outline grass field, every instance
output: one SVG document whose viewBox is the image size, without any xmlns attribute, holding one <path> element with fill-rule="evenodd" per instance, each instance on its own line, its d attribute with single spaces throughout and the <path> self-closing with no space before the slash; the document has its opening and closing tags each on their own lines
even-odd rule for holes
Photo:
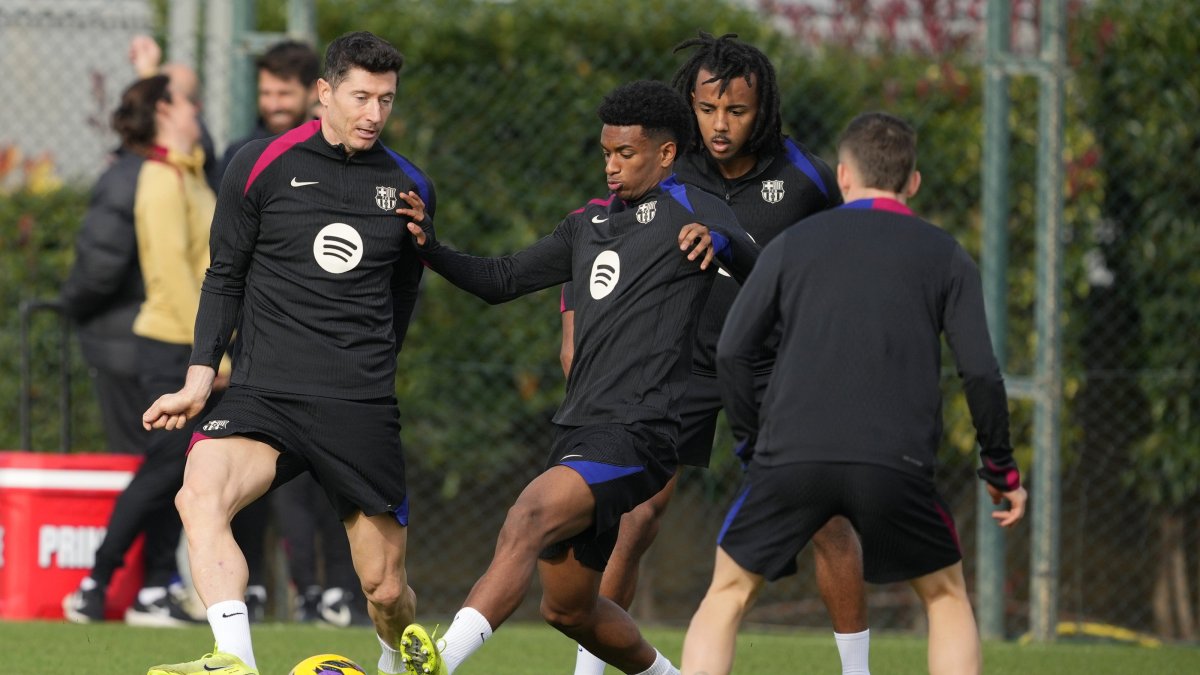
<svg viewBox="0 0 1200 675">
<path fill-rule="evenodd" d="M 142 675 L 150 665 L 194 659 L 212 648 L 209 628 L 168 629 L 133 628 L 117 623 L 87 626 L 48 622 L 0 623 L 0 652 L 4 675 L 43 675 L 62 673 L 94 675 Z M 991 675 L 1076 675 L 1177 674 L 1200 673 L 1200 647 L 1172 647 L 1150 648 L 1108 644 L 1061 643 L 1044 647 L 1004 643 L 985 643 L 985 672 Z M 506 624 L 486 646 L 457 671 L 456 675 L 569 675 L 573 667 L 573 646 L 564 638 L 542 624 Z M 378 649 L 370 629 L 330 629 L 291 624 L 271 624 L 254 627 L 255 648 L 262 675 L 286 675 L 291 666 L 306 656 L 326 652 L 339 653 L 357 660 L 373 675 Z M 832 635 L 813 632 L 791 633 L 748 631 L 740 637 L 735 673 L 751 675 L 834 675 L 841 671 Z M 925 642 L 920 636 L 873 636 L 871 650 L 871 665 L 874 675 L 918 675 L 925 672 Z M 673 660 L 678 658 L 682 643 L 682 630 L 670 628 L 647 628 L 647 637 Z"/>
</svg>

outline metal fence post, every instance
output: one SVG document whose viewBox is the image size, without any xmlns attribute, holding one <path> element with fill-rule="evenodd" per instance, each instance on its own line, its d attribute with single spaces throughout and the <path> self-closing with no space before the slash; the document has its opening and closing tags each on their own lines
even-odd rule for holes
<svg viewBox="0 0 1200 675">
<path fill-rule="evenodd" d="M 983 237 L 981 253 L 981 269 L 989 329 L 1000 371 L 1006 370 L 1008 320 L 1007 311 L 1008 217 L 1009 120 L 1009 77 L 1000 63 L 1010 48 L 1010 0 L 990 0 L 987 10 L 987 52 L 984 69 L 984 137 L 982 179 L 982 205 Z M 991 514 L 995 508 L 984 483 L 980 482 L 977 488 L 977 560 L 976 577 L 977 611 L 981 636 L 986 639 L 1004 638 L 1004 610 L 1005 542 L 1003 534 L 994 524 Z"/>
<path fill-rule="evenodd" d="M 1040 54 L 1039 59 L 1045 67 L 1039 77 L 1038 150 L 1038 178 L 1037 189 L 1038 221 L 1036 326 L 1038 335 L 1036 361 L 1039 394 L 1034 421 L 1035 451 L 1032 494 L 1031 633 L 1036 641 L 1052 641 L 1057 632 L 1057 600 L 1059 584 L 1061 497 L 1060 419 L 1062 406 L 1062 357 L 1061 312 L 1063 248 L 1062 237 L 1063 198 L 1063 83 L 1065 75 L 1065 8 L 1062 0 L 1042 3 Z"/>
</svg>

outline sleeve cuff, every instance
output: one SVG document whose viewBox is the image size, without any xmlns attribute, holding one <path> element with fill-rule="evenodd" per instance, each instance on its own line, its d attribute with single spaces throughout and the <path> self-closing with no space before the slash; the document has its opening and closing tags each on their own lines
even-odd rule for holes
<svg viewBox="0 0 1200 675">
<path fill-rule="evenodd" d="M 1019 469 L 1015 466 L 1004 468 L 986 460 L 983 467 L 977 469 L 977 475 L 984 481 L 1002 491 L 1009 492 L 1018 489 L 1021 485 Z"/>
</svg>

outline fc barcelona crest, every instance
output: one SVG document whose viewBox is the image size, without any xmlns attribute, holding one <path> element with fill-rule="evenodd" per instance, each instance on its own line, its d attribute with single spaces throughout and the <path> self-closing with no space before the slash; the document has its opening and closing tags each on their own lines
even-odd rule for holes
<svg viewBox="0 0 1200 675">
<path fill-rule="evenodd" d="M 636 213 L 636 218 L 640 224 L 647 224 L 655 217 L 656 211 L 656 201 L 651 201 L 638 206 Z"/>
<path fill-rule="evenodd" d="M 782 200 L 785 194 L 783 186 L 783 180 L 763 180 L 761 195 L 766 202 L 774 204 Z"/>
<path fill-rule="evenodd" d="M 396 208 L 397 203 L 396 188 L 392 187 L 376 186 L 376 202 L 379 207 L 384 210 L 392 210 Z"/>
</svg>

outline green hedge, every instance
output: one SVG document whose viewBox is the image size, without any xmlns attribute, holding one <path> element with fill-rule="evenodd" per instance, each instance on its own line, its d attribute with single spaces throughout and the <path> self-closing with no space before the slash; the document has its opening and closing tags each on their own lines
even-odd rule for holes
<svg viewBox="0 0 1200 675">
<path fill-rule="evenodd" d="M 512 3 L 322 1 L 317 4 L 322 43 L 349 29 L 369 29 L 391 39 L 408 57 L 386 143 L 428 170 L 441 196 L 437 223 L 444 239 L 475 254 L 512 252 L 549 232 L 565 213 L 604 191 L 594 109 L 601 95 L 618 82 L 643 77 L 668 78 L 682 58 L 670 48 L 702 28 L 718 33 L 733 31 L 762 46 L 778 65 L 788 131 L 833 162 L 832 140 L 854 113 L 881 108 L 909 117 L 919 128 L 923 188 L 914 208 L 958 236 L 977 257 L 980 243 L 981 70 L 969 56 L 863 55 L 795 44 L 757 16 L 732 6 L 681 0 L 568 4 L 546 0 Z M 1096 290 L 1088 283 L 1086 255 L 1104 245 L 1095 225 L 1113 211 L 1114 187 L 1120 184 L 1128 218 L 1150 225 L 1124 244 L 1143 318 L 1137 329 L 1146 333 L 1128 364 L 1152 370 L 1182 364 L 1194 375 L 1167 387 L 1138 382 L 1156 422 L 1140 448 L 1150 477 L 1168 468 L 1189 477 L 1146 493 L 1178 494 L 1196 481 L 1195 341 L 1181 335 L 1196 324 L 1196 265 L 1165 289 L 1150 272 L 1164 261 L 1195 254 L 1198 234 L 1192 223 L 1196 191 L 1186 184 L 1196 167 L 1196 131 L 1188 129 L 1196 88 L 1172 94 L 1168 85 L 1189 66 L 1181 62 L 1165 72 L 1149 42 L 1164 39 L 1181 43 L 1173 58 L 1183 59 L 1194 42 L 1197 8 L 1181 1 L 1159 4 L 1103 2 L 1072 25 L 1072 57 L 1078 72 L 1068 83 L 1066 157 L 1068 163 L 1065 340 L 1071 424 L 1063 431 L 1070 462 L 1083 452 L 1081 416 L 1096 415 L 1075 398 L 1087 388 L 1085 351 L 1095 344 L 1096 322 L 1088 320 Z M 539 442 L 563 389 L 558 366 L 559 322 L 555 290 L 492 309 L 430 274 L 400 365 L 398 389 L 405 416 L 406 440 L 422 448 L 416 460 L 443 471 L 449 493 L 464 480 L 482 479 L 501 466 L 528 461 L 530 444 Z M 21 193 L 0 201 L 3 346 L 15 340 L 15 302 L 21 297 L 51 297 L 69 261 L 69 243 L 84 201 L 75 189 L 39 196 Z M 1016 374 L 1031 372 L 1035 341 L 1033 334 L 1036 82 L 1026 79 L 1013 82 L 1009 365 Z M 16 350 L 4 349 L 0 387 L 1 447 L 16 443 Z M 946 460 L 973 463 L 973 435 L 962 396 L 948 404 Z M 86 393 L 80 392 L 78 448 L 97 448 L 100 439 Z M 1030 420 L 1024 406 L 1015 406 L 1015 438 L 1022 439 Z M 52 426 L 40 417 L 38 447 L 53 446 Z M 1117 38 L 1100 52 L 1095 36 L 1114 25 Z M 265 22 L 281 21 L 278 4 L 262 3 Z M 1163 32 L 1139 27 L 1148 6 Z M 1191 19 L 1171 24 L 1175 10 L 1191 12 Z M 1092 161 L 1099 147 L 1112 162 Z"/>
</svg>

